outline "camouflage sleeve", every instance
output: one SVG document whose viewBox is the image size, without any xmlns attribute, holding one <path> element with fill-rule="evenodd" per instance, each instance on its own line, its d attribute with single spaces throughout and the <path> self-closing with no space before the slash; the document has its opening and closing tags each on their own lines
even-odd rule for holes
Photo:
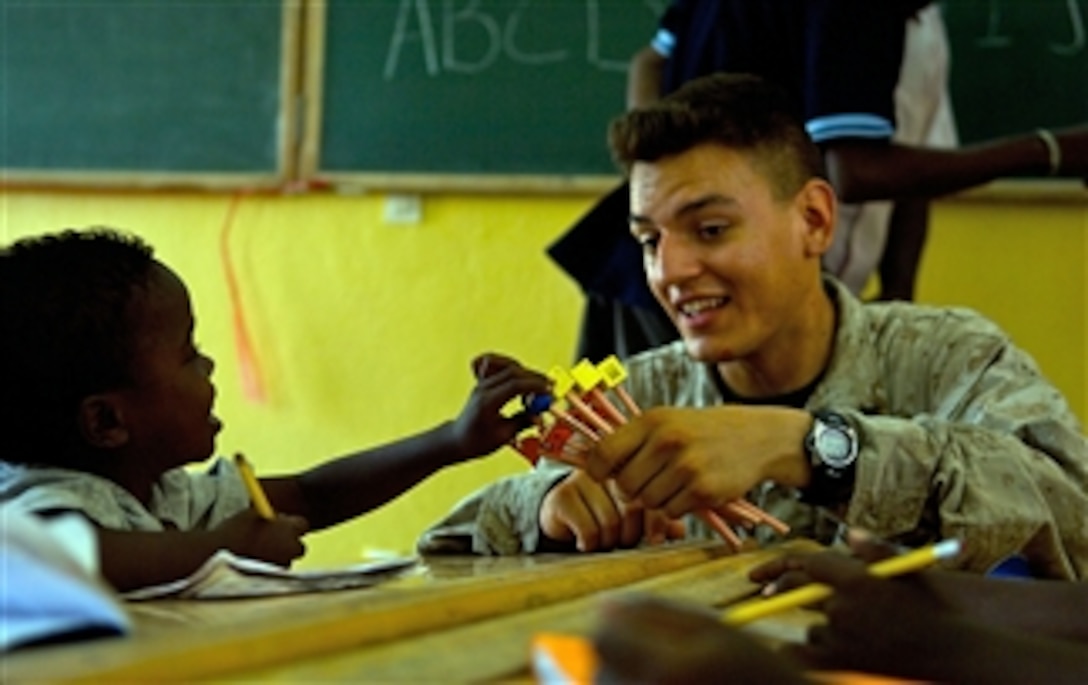
<svg viewBox="0 0 1088 685">
<path fill-rule="evenodd" d="M 544 496 L 558 481 L 569 473 L 570 468 L 553 462 L 542 460 L 535 470 L 529 473 L 504 478 L 473 493 L 457 504 L 447 516 L 426 530 L 417 541 L 417 551 L 421 554 L 459 554 L 510 555 L 536 552 L 539 542 L 538 515 Z"/>
<path fill-rule="evenodd" d="M 932 349 L 927 364 L 899 372 L 912 377 L 896 379 L 894 385 L 917 397 L 924 406 L 895 414 L 912 419 L 849 413 L 861 437 L 858 478 L 849 513 L 851 522 L 885 536 L 900 536 L 917 529 L 932 537 L 960 537 L 967 545 L 960 564 L 971 571 L 984 571 L 1011 553 L 1024 553 L 1038 573 L 1061 578 L 1088 578 L 1088 445 L 1077 420 L 1059 392 L 1042 376 L 1034 361 L 988 321 L 950 317 L 948 330 L 938 327 L 925 342 Z"/>
</svg>

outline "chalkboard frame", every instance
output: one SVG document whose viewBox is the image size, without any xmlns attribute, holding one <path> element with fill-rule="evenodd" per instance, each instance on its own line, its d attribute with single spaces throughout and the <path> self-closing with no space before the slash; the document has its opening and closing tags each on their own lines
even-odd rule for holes
<svg viewBox="0 0 1088 685">
<path fill-rule="evenodd" d="M 274 131 L 274 166 L 253 171 L 143 169 L 89 168 L 85 169 L 12 167 L 0 168 L 0 189 L 41 189 L 64 188 L 146 190 L 186 190 L 190 189 L 218 191 L 279 189 L 298 178 L 297 148 L 300 142 L 300 114 L 297 101 L 302 87 L 300 66 L 303 56 L 302 34 L 303 4 L 300 0 L 278 0 L 280 16 L 278 95 L 278 103 L 272 127 Z"/>
</svg>

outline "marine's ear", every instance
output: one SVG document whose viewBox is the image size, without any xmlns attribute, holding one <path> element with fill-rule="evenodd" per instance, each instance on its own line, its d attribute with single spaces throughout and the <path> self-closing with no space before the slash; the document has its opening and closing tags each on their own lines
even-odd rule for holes
<svg viewBox="0 0 1088 685">
<path fill-rule="evenodd" d="M 85 441 L 90 445 L 97 448 L 114 449 L 122 446 L 129 441 L 129 432 L 125 425 L 122 405 L 117 396 L 110 393 L 101 393 L 87 396 L 80 402 L 77 419 L 80 432 Z"/>
<path fill-rule="evenodd" d="M 837 202 L 834 190 L 830 184 L 822 179 L 814 178 L 809 180 L 798 194 L 796 200 L 805 225 L 804 246 L 806 257 L 821 257 L 829 248 L 833 242 L 837 211 Z"/>
</svg>

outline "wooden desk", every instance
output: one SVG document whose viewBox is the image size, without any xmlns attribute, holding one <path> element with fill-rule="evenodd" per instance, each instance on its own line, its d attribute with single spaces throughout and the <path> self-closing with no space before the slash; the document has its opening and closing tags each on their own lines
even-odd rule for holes
<svg viewBox="0 0 1088 685">
<path fill-rule="evenodd" d="M 335 681 L 477 682 L 529 678 L 529 638 L 544 630 L 587 635 L 592 629 L 600 596 L 611 592 L 639 590 L 718 609 L 751 594 L 756 588 L 746 579 L 748 569 L 788 550 L 817 549 L 815 543 L 800 540 L 735 556 L 719 543 L 686 543 L 606 554 L 515 557 L 436 557 L 426 559 L 419 571 L 374 588 L 261 599 L 206 601 L 157 601 L 127 605 L 136 627 L 132 636 L 62 646 L 32 648 L 6 656 L 0 675 L 5 682 L 93 682 L 191 680 L 292 682 Z M 808 619 L 806 612 L 765 623 L 775 638 L 795 639 Z"/>
</svg>

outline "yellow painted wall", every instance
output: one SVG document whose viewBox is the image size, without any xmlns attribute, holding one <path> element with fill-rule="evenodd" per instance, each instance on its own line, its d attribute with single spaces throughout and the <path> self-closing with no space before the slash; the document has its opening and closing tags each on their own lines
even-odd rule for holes
<svg viewBox="0 0 1088 685">
<path fill-rule="evenodd" d="M 0 242 L 70 226 L 105 224 L 141 233 L 190 285 L 197 317 L 197 340 L 217 360 L 218 413 L 227 425 L 218 444 L 223 454 L 244 450 L 263 474 L 297 470 L 327 457 L 397 439 L 456 415 L 472 385 L 468 361 L 483 350 L 503 351 L 540 368 L 571 361 L 582 300 L 574 284 L 545 257 L 544 248 L 593 202 L 591 196 L 492 196 L 440 195 L 425 197 L 423 222 L 407 226 L 382 223 L 382 196 L 244 197 L 229 236 L 246 316 L 268 392 L 265 402 L 248 401 L 241 389 L 219 241 L 231 197 L 212 194 L 10 193 L 0 194 Z M 1039 360 L 1046 374 L 1064 391 L 1082 420 L 1088 415 L 1088 272 L 1088 207 L 947 203 L 937 207 L 919 286 L 920 301 L 967 304 L 996 319 Z M 308 537 L 307 567 L 354 561 L 369 549 L 408 553 L 418 532 L 478 485 L 525 468 L 513 451 L 504 450 L 494 456 L 446 470 L 385 507 L 349 524 Z"/>
<path fill-rule="evenodd" d="M 1063 393 L 1084 425 L 1088 425 L 1088 204 L 1047 204 L 984 203 L 947 201 L 935 205 L 918 285 L 917 300 L 937 304 L 953 304 L 973 307 L 1001 325 L 1016 343 L 1033 355 L 1045 374 Z"/>
</svg>

